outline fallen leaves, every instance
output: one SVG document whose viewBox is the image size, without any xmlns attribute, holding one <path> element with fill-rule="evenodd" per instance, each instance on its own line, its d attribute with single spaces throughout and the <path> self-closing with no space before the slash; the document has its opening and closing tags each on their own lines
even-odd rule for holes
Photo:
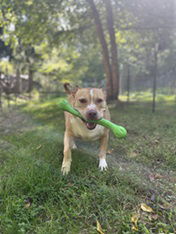
<svg viewBox="0 0 176 234">
<path fill-rule="evenodd" d="M 131 222 L 134 223 L 135 226 L 137 226 L 137 223 L 140 216 L 139 214 L 133 214 L 133 216 L 131 218 Z"/>
<path fill-rule="evenodd" d="M 137 228 L 134 224 L 131 229 L 133 230 L 131 231 L 138 231 L 138 226 Z"/>
<path fill-rule="evenodd" d="M 128 155 L 132 158 L 139 156 L 137 155 L 139 154 L 135 151 L 133 151 Z"/>
<path fill-rule="evenodd" d="M 98 220 L 97 220 L 96 224 L 97 222 L 97 230 L 100 234 L 104 234 L 104 233 L 100 224 Z"/>
<path fill-rule="evenodd" d="M 159 218 L 158 214 L 151 214 L 149 217 L 150 222 L 151 221 L 156 220 Z"/>
<path fill-rule="evenodd" d="M 153 209 L 144 203 L 141 203 L 140 208 L 144 211 L 149 213 L 154 212 Z"/>
<path fill-rule="evenodd" d="M 38 145 L 36 148 L 36 150 L 39 150 L 42 146 L 43 145 Z"/>
<path fill-rule="evenodd" d="M 153 174 L 155 173 L 149 175 L 150 182 L 151 181 L 152 182 L 158 179 L 161 179 L 165 177 L 160 174 L 157 173 Z"/>
<path fill-rule="evenodd" d="M 158 215 L 154 213 L 154 211 L 151 207 L 144 203 L 141 203 L 139 207 L 138 205 L 138 209 L 131 217 L 131 221 L 132 225 L 131 230 L 134 231 L 139 231 L 138 224 L 140 218 L 141 221 L 146 219 L 146 218 L 150 220 L 150 221 L 152 220 L 156 220 L 158 219 Z"/>
<path fill-rule="evenodd" d="M 131 218 L 131 221 L 133 225 L 132 226 L 132 231 L 138 231 L 137 223 L 140 216 L 139 214 L 133 214 Z"/>
<path fill-rule="evenodd" d="M 26 208 L 28 208 L 32 205 L 33 199 L 29 197 L 23 202 L 25 203 L 24 206 Z"/>
<path fill-rule="evenodd" d="M 163 220 L 163 214 L 169 210 L 173 207 L 173 204 L 172 204 L 164 199 L 161 199 L 160 197 L 159 203 L 157 200 L 157 203 L 152 203 L 151 201 L 147 201 L 147 205 L 145 202 L 138 204 L 138 205 L 135 210 L 131 217 L 131 232 L 138 232 L 142 231 L 140 230 L 141 226 L 146 226 L 151 224 L 153 225 L 157 224 L 166 225 L 165 220 Z M 162 230 L 163 231 L 165 227 L 164 225 Z M 171 215 L 171 219 L 172 221 L 172 217 Z M 151 205 L 152 207 L 149 206 Z M 161 232 L 164 233 L 166 232 Z"/>
<path fill-rule="evenodd" d="M 161 204 L 159 204 L 159 207 L 162 209 L 166 210 L 171 208 L 172 206 L 173 205 L 165 201 Z"/>
</svg>

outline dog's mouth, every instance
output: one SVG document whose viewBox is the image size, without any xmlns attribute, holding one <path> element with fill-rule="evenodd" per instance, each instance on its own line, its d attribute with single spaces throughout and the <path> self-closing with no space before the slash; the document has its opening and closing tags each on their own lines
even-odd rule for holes
<svg viewBox="0 0 176 234">
<path fill-rule="evenodd" d="M 83 123 L 86 125 L 87 129 L 91 130 L 95 129 L 95 128 L 97 124 L 92 122 L 88 122 L 84 119 L 82 119 Z"/>
<path fill-rule="evenodd" d="M 91 130 L 95 129 L 96 125 L 96 123 L 89 122 L 85 122 L 86 126 L 89 130 Z"/>
</svg>

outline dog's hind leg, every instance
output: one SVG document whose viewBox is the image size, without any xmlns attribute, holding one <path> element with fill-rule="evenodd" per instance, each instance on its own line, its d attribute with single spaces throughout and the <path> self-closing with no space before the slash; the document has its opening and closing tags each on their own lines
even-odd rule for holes
<svg viewBox="0 0 176 234">
<path fill-rule="evenodd" d="M 64 138 L 64 157 L 63 159 L 61 171 L 62 171 L 63 175 L 67 175 L 69 173 L 71 165 L 71 160 L 72 162 L 71 156 L 72 140 L 73 142 L 72 136 L 69 135 L 67 131 L 65 131 Z"/>
</svg>

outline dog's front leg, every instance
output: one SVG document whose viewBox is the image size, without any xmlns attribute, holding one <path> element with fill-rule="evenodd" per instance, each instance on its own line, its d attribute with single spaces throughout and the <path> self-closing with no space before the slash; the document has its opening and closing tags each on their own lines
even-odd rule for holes
<svg viewBox="0 0 176 234">
<path fill-rule="evenodd" d="M 107 129 L 104 135 L 100 140 L 100 145 L 99 160 L 99 167 L 101 171 L 102 171 L 107 169 L 106 154 L 108 143 L 109 136 L 109 132 Z"/>
<path fill-rule="evenodd" d="M 61 172 L 62 170 L 63 175 L 67 175 L 70 170 L 71 164 L 72 158 L 71 160 L 71 156 L 72 140 L 73 142 L 72 136 L 69 135 L 68 131 L 65 131 L 64 138 L 64 153 L 63 151 L 64 156 L 62 164 Z"/>
</svg>

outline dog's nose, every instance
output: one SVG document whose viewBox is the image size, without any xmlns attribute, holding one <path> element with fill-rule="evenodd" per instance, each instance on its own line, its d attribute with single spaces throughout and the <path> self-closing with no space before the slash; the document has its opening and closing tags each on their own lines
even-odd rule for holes
<svg viewBox="0 0 176 234">
<path fill-rule="evenodd" d="M 87 113 L 87 119 L 94 120 L 98 119 L 97 118 L 97 111 L 95 110 L 89 110 Z"/>
</svg>

